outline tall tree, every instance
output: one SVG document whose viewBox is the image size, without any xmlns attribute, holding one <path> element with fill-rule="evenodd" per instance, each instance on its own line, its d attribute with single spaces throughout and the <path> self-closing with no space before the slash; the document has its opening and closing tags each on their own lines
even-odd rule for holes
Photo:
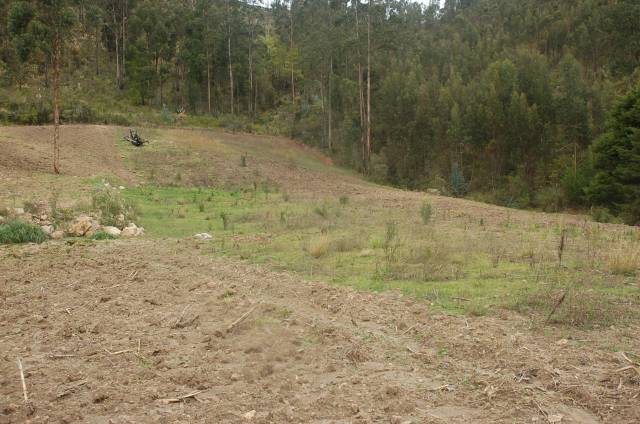
<svg viewBox="0 0 640 424">
<path fill-rule="evenodd" d="M 52 69 L 52 86 L 53 133 L 52 142 L 53 150 L 52 159 L 53 169 L 56 174 L 60 173 L 60 94 L 62 55 L 65 43 L 69 35 L 69 31 L 73 24 L 75 15 L 71 9 L 69 0 L 34 0 L 30 2 L 19 1 L 12 4 L 9 20 L 10 29 L 15 42 L 20 46 L 22 59 L 26 60 L 30 57 L 34 57 L 37 52 L 41 52 Z"/>
</svg>

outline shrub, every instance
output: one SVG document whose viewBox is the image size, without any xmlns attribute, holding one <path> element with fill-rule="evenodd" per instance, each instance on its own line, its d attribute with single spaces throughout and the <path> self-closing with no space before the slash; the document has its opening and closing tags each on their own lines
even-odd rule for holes
<svg viewBox="0 0 640 424">
<path fill-rule="evenodd" d="M 459 197 L 465 196 L 469 190 L 469 184 L 462 171 L 460 167 L 457 163 L 452 164 L 451 177 L 451 191 L 454 196 Z"/>
<path fill-rule="evenodd" d="M 421 208 L 420 213 L 422 220 L 424 224 L 429 224 L 431 221 L 432 217 L 432 213 L 433 213 L 431 204 L 426 201 L 422 204 Z"/>
<path fill-rule="evenodd" d="M 228 230 L 230 227 L 231 222 L 229 214 L 223 211 L 224 212 L 220 212 L 220 217 L 222 221 L 224 230 Z"/>
<path fill-rule="evenodd" d="M 591 217 L 595 222 L 604 223 L 613 223 L 617 221 L 616 217 L 609 212 L 608 208 L 602 207 L 592 207 L 590 213 Z"/>
<path fill-rule="evenodd" d="M 632 275 L 640 270 L 640 245 L 634 245 L 630 243 L 624 243 L 612 250 L 611 250 L 607 259 L 607 264 L 609 269 L 613 274 L 622 275 Z"/>
<path fill-rule="evenodd" d="M 37 225 L 20 221 L 14 221 L 0 225 L 0 244 L 34 243 L 41 243 L 47 240 L 48 238 L 47 234 Z"/>
<path fill-rule="evenodd" d="M 340 205 L 345 206 L 348 204 L 349 200 L 348 196 L 344 195 L 342 195 L 341 197 L 340 195 L 339 201 Z"/>
<path fill-rule="evenodd" d="M 310 241 L 308 248 L 308 252 L 313 258 L 318 259 L 324 256 L 329 253 L 330 249 L 330 244 L 331 244 L 330 240 L 326 237 L 321 237 Z"/>
<path fill-rule="evenodd" d="M 100 220 L 103 225 L 112 226 L 122 225 L 126 222 L 133 221 L 137 215 L 135 205 L 123 198 L 121 194 L 116 190 L 101 187 L 94 190 L 92 194 L 92 208 L 100 213 Z M 121 222 L 123 217 L 125 222 Z"/>
<path fill-rule="evenodd" d="M 101 231 L 100 231 L 89 237 L 93 240 L 99 240 L 97 241 L 104 240 L 111 240 L 116 239 L 116 237 L 108 233 Z"/>
<path fill-rule="evenodd" d="M 328 218 L 329 213 L 327 209 L 326 205 L 324 205 L 314 208 L 314 213 L 323 218 L 326 219 Z"/>
</svg>

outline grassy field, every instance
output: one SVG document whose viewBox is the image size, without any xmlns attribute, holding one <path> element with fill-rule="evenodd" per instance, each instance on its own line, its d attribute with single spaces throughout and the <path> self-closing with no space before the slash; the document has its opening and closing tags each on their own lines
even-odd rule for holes
<svg viewBox="0 0 640 424">
<path fill-rule="evenodd" d="M 437 209 L 427 200 L 417 208 L 387 208 L 370 200 L 341 195 L 315 200 L 288 194 L 275 185 L 257 185 L 232 191 L 210 188 L 148 186 L 124 191 L 125 197 L 139 206 L 141 224 L 152 237 L 188 237 L 201 232 L 211 233 L 213 240 L 204 244 L 202 252 L 235 256 L 280 270 L 292 270 L 308 278 L 375 291 L 395 289 L 425 300 L 446 311 L 474 315 L 497 314 L 506 309 L 535 314 L 549 321 L 583 326 L 606 325 L 624 321 L 630 314 L 629 305 L 640 303 L 640 291 L 637 284 L 640 244 L 638 232 L 631 228 L 613 232 L 587 222 L 581 226 L 558 223 L 553 224 L 513 221 L 490 224 L 459 211 Z"/>
</svg>

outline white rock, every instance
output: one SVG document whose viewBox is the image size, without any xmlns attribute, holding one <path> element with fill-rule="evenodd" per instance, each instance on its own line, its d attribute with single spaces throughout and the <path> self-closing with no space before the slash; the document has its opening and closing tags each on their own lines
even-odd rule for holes
<svg viewBox="0 0 640 424">
<path fill-rule="evenodd" d="M 197 239 L 204 240 L 209 240 L 213 238 L 210 234 L 206 233 L 198 233 L 200 234 L 196 234 L 193 236 Z"/>
<path fill-rule="evenodd" d="M 119 186 L 119 188 L 118 186 L 119 190 L 123 190 L 126 188 L 123 186 Z"/>
<path fill-rule="evenodd" d="M 17 215 L 21 215 L 25 214 L 24 208 L 14 208 L 13 211 L 14 214 Z"/>
<path fill-rule="evenodd" d="M 243 413 L 243 417 L 247 420 L 251 420 L 255 417 L 257 412 L 254 410 L 252 410 L 248 412 L 244 414 Z"/>
<path fill-rule="evenodd" d="M 429 188 L 428 190 L 427 188 L 427 193 L 434 195 L 439 195 L 441 194 L 440 190 L 431 188 Z"/>
<path fill-rule="evenodd" d="M 54 228 L 52 225 L 42 225 L 41 227 L 42 229 L 47 235 L 52 236 L 52 233 L 53 235 L 55 229 Z"/>
<path fill-rule="evenodd" d="M 140 236 L 144 234 L 144 228 L 142 227 L 137 227 L 135 223 L 131 223 L 125 227 L 121 232 L 121 236 L 126 237 L 133 237 Z"/>
<path fill-rule="evenodd" d="M 116 227 L 110 226 L 104 226 L 103 228 L 102 226 L 102 231 L 112 236 L 118 237 L 119 236 L 120 236 L 122 231 Z"/>
</svg>

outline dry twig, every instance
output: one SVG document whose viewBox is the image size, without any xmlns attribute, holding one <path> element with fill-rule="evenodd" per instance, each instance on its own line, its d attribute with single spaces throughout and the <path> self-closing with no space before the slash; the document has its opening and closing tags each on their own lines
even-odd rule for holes
<svg viewBox="0 0 640 424">
<path fill-rule="evenodd" d="M 227 333 L 231 332 L 234 328 L 248 317 L 256 308 L 262 304 L 262 302 L 259 302 L 246 312 L 239 318 L 229 325 L 226 330 Z"/>
<path fill-rule="evenodd" d="M 176 403 L 178 403 L 190 398 L 193 398 L 197 400 L 195 396 L 203 392 L 203 390 L 198 390 L 175 398 L 159 399 L 158 401 L 165 404 Z"/>
</svg>

